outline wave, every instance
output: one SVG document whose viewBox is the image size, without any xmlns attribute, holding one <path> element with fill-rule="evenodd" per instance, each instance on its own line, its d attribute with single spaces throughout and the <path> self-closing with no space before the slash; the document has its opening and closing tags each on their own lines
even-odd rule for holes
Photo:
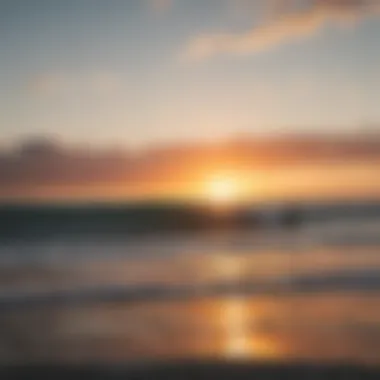
<svg viewBox="0 0 380 380">
<path fill-rule="evenodd" d="M 89 238 L 105 237 L 114 238 L 119 236 L 130 237 L 151 234 L 161 234 L 172 235 L 184 232 L 196 232 L 246 230 L 251 231 L 275 227 L 283 228 L 298 227 L 309 224 L 339 222 L 350 220 L 358 223 L 367 219 L 375 219 L 380 220 L 380 204 L 371 202 L 357 204 L 340 204 L 278 205 L 248 206 L 232 208 L 227 211 L 219 212 L 209 207 L 184 204 L 97 205 L 75 206 L 0 206 L 0 241 L 55 239 L 64 238 Z"/>
</svg>

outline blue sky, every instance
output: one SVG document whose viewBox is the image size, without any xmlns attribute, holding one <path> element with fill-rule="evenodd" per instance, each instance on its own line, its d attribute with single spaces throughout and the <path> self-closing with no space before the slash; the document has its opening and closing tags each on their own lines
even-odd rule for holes
<svg viewBox="0 0 380 380">
<path fill-rule="evenodd" d="M 188 140 L 209 139 L 249 133 L 298 132 L 329 132 L 358 130 L 367 124 L 380 125 L 380 108 L 377 103 L 380 96 L 380 51 L 378 41 L 380 34 L 377 1 L 305 0 L 286 8 L 281 1 L 266 2 L 277 7 L 264 7 L 262 1 L 245 0 L 1 0 L 0 5 L 0 144 L 7 144 L 35 135 L 58 137 L 64 141 L 102 145 L 112 144 L 134 146 Z"/>
</svg>

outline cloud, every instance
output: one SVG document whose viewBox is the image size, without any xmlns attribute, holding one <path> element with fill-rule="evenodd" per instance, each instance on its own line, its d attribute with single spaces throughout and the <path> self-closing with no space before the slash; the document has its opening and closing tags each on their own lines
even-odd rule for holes
<svg viewBox="0 0 380 380">
<path fill-rule="evenodd" d="M 301 2 L 296 0 L 276 0 L 268 2 L 264 12 L 263 22 L 258 26 L 244 33 L 207 34 L 196 37 L 189 41 L 182 55 L 185 60 L 196 61 L 222 54 L 241 55 L 251 54 L 266 50 L 291 41 L 312 36 L 328 23 L 343 24 L 361 19 L 380 11 L 380 0 L 310 0 Z"/>
<path fill-rule="evenodd" d="M 91 198 L 95 193 L 106 198 L 109 194 L 130 195 L 158 195 L 161 191 L 176 192 L 183 185 L 185 189 L 221 167 L 254 171 L 271 165 L 278 169 L 301 165 L 306 165 L 306 174 L 312 177 L 313 173 L 308 170 L 308 163 L 323 170 L 333 163 L 339 164 L 342 168 L 357 163 L 365 169 L 367 164 L 377 170 L 380 157 L 380 136 L 369 136 L 360 140 L 356 137 L 294 137 L 256 140 L 245 136 L 243 140 L 232 140 L 220 142 L 152 147 L 137 153 L 122 149 L 106 148 L 100 149 L 63 145 L 59 141 L 42 138 L 29 140 L 9 151 L 0 151 L 0 200 L 35 196 L 58 197 L 76 197 L 82 195 Z M 296 183 L 286 170 L 283 173 L 284 183 Z M 371 177 L 375 172 L 370 168 Z"/>
<path fill-rule="evenodd" d="M 32 95 L 36 95 L 47 96 L 55 95 L 67 91 L 70 86 L 69 81 L 63 76 L 59 74 L 55 73 L 45 73 L 34 77 L 29 80 L 28 85 L 28 91 L 32 93 Z"/>
<path fill-rule="evenodd" d="M 107 96 L 117 92 L 122 87 L 122 80 L 117 74 L 109 71 L 96 70 L 92 71 L 90 70 L 89 72 L 72 74 L 74 73 L 57 72 L 45 73 L 31 78 L 28 84 L 28 90 L 33 96 L 52 97 L 72 96 L 72 94 L 79 94 L 83 95 L 87 94 Z"/>
<path fill-rule="evenodd" d="M 168 11 L 166 10 L 170 9 L 173 4 L 173 0 L 149 0 L 150 5 L 152 9 L 159 12 Z"/>
</svg>

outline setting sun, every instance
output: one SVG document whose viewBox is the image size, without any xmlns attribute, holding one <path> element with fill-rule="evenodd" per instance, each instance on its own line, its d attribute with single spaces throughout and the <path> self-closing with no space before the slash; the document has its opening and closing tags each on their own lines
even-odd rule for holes
<svg viewBox="0 0 380 380">
<path fill-rule="evenodd" d="M 212 202 L 219 203 L 229 203 L 237 201 L 241 194 L 242 186 L 236 178 L 232 176 L 225 176 L 221 175 L 213 177 L 207 184 L 206 191 L 208 197 Z"/>
<path fill-rule="evenodd" d="M 235 178 L 229 177 L 219 176 L 211 179 L 207 186 L 207 194 L 211 201 L 218 203 L 229 203 L 234 201 L 238 198 L 239 194 L 239 185 Z"/>
</svg>

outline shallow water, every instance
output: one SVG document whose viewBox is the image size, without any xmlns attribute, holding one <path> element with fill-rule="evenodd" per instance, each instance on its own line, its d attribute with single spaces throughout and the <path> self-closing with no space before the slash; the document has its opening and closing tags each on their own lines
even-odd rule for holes
<svg viewBox="0 0 380 380">
<path fill-rule="evenodd" d="M 380 364 L 380 246 L 376 239 L 380 235 L 375 222 L 370 226 L 353 229 L 351 224 L 335 226 L 311 225 L 290 231 L 276 229 L 258 232 L 158 235 L 143 239 L 113 238 L 57 239 L 4 243 L 0 246 L 0 305 L 11 305 L 20 295 L 32 299 L 58 291 L 71 295 L 62 302 L 31 303 L 22 308 L 0 308 L 0 361 L 5 362 L 103 361 L 107 362 L 173 358 L 232 358 L 283 361 L 305 359 L 315 362 L 340 361 Z M 164 290 L 146 294 L 143 290 L 147 288 Z M 123 295 L 113 298 L 116 291 Z M 172 289 L 178 293 L 172 298 Z"/>
</svg>

